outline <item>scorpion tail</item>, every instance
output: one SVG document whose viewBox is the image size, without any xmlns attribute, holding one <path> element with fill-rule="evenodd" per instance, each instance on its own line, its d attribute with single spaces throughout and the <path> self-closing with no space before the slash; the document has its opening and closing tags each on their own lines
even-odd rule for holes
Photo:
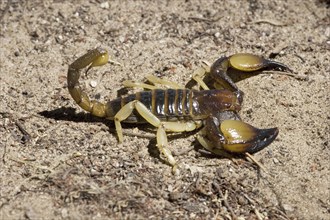
<svg viewBox="0 0 330 220">
<path fill-rule="evenodd" d="M 86 73 L 87 73 L 89 69 L 96 66 L 100 66 L 104 65 L 108 62 L 109 56 L 107 51 L 101 48 L 97 48 L 88 52 L 84 55 L 79 58 L 70 65 L 68 71 L 67 78 L 68 90 L 72 97 L 79 106 L 93 115 L 100 117 L 106 117 L 105 105 L 95 100 L 90 100 L 87 94 L 83 92 L 79 84 L 79 78 L 81 73 L 81 69 L 82 69 L 88 66 Z"/>
<path fill-rule="evenodd" d="M 260 129 L 254 127 L 244 122 L 236 120 L 225 120 L 220 124 L 220 129 L 226 139 L 226 143 L 223 144 L 224 150 L 235 153 L 243 153 L 247 152 L 250 153 L 254 153 L 259 151 L 266 147 L 277 137 L 278 133 L 278 128 Z"/>
</svg>

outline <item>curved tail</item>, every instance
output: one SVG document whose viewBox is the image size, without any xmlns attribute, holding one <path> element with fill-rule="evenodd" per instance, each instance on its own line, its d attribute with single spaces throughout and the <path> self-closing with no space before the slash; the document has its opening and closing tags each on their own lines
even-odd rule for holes
<svg viewBox="0 0 330 220">
<path fill-rule="evenodd" d="M 79 84 L 79 79 L 82 69 L 88 66 L 86 73 L 87 73 L 89 69 L 96 66 L 100 66 L 104 65 L 108 62 L 109 58 L 108 52 L 105 49 L 98 48 L 88 52 L 84 55 L 80 57 L 71 64 L 69 66 L 67 77 L 68 90 L 72 97 L 79 106 L 83 109 L 89 112 L 93 115 L 100 117 L 106 117 L 105 104 L 99 102 L 95 100 L 90 100 L 87 94 L 83 92 Z"/>
</svg>

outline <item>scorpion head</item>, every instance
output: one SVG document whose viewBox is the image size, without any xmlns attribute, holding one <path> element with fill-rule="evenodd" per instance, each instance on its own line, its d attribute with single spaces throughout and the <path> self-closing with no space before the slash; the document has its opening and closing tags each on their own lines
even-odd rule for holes
<svg viewBox="0 0 330 220">
<path fill-rule="evenodd" d="M 254 127 L 244 122 L 236 120 L 224 120 L 220 125 L 220 130 L 223 135 L 225 140 L 223 144 L 223 148 L 227 151 L 235 153 L 243 153 L 247 152 L 250 153 L 254 153 L 261 150 L 267 146 L 277 137 L 278 133 L 278 128 L 260 129 Z"/>
</svg>

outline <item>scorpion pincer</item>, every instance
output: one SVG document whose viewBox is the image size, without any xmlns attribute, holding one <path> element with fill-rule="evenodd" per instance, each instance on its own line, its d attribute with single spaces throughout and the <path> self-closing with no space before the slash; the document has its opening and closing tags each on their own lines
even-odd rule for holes
<svg viewBox="0 0 330 220">
<path fill-rule="evenodd" d="M 177 173 L 177 163 L 168 147 L 166 132 L 180 132 L 191 131 L 201 128 L 197 135 L 197 139 L 203 147 L 215 154 L 222 155 L 229 153 L 254 153 L 261 150 L 270 144 L 278 134 L 278 128 L 259 129 L 241 121 L 238 113 L 241 108 L 244 93 L 236 87 L 235 82 L 260 73 L 263 70 L 291 71 L 286 65 L 251 54 L 236 54 L 232 56 L 220 58 L 211 66 L 210 70 L 197 71 L 193 77 L 204 90 L 194 90 L 181 87 L 175 83 L 151 76 L 147 79 L 152 83 L 166 85 L 169 89 L 161 89 L 154 85 L 127 81 L 125 86 L 135 86 L 149 89 L 104 103 L 94 100 L 90 100 L 87 94 L 80 88 L 79 81 L 81 69 L 88 67 L 85 73 L 93 67 L 108 64 L 109 56 L 106 50 L 98 48 L 88 52 L 69 65 L 67 80 L 69 93 L 79 106 L 93 115 L 106 118 L 114 121 L 119 142 L 123 142 L 123 135 L 121 123 L 148 123 L 157 128 L 157 146 L 164 159 L 173 167 L 173 172 Z M 211 89 L 205 84 L 202 78 L 208 76 L 214 84 Z M 232 74 L 232 70 L 237 73 Z"/>
</svg>

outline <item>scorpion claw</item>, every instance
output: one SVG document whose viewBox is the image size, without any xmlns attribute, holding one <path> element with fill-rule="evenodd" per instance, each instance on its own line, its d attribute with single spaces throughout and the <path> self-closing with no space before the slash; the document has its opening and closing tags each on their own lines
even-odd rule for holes
<svg viewBox="0 0 330 220">
<path fill-rule="evenodd" d="M 251 54 L 245 53 L 240 53 L 230 56 L 229 58 L 230 66 L 238 70 L 246 72 L 251 72 L 261 70 L 268 70 L 287 71 L 292 72 L 292 70 L 287 66 L 279 62 L 273 61 L 274 60 L 269 60 L 259 56 Z"/>
<path fill-rule="evenodd" d="M 224 136 L 226 141 L 223 145 L 224 149 L 230 152 L 237 153 L 246 153 L 244 152 L 253 153 L 258 152 L 267 146 L 277 137 L 278 133 L 278 128 L 260 129 L 254 127 L 248 124 L 241 121 L 233 120 L 225 120 L 220 124 L 220 129 Z"/>
<path fill-rule="evenodd" d="M 279 62 L 278 62 L 271 60 L 264 59 L 264 62 L 263 60 L 265 70 L 272 70 L 284 72 L 293 72 L 289 67 Z"/>
<path fill-rule="evenodd" d="M 235 83 L 242 80 L 259 74 L 266 70 L 270 71 L 293 72 L 289 67 L 284 64 L 271 60 L 269 60 L 257 55 L 246 53 L 238 53 L 228 57 L 222 57 L 217 60 L 213 64 L 210 69 L 209 76 L 208 82 L 215 88 L 226 88 L 232 91 L 238 91 L 239 89 Z"/>
</svg>

